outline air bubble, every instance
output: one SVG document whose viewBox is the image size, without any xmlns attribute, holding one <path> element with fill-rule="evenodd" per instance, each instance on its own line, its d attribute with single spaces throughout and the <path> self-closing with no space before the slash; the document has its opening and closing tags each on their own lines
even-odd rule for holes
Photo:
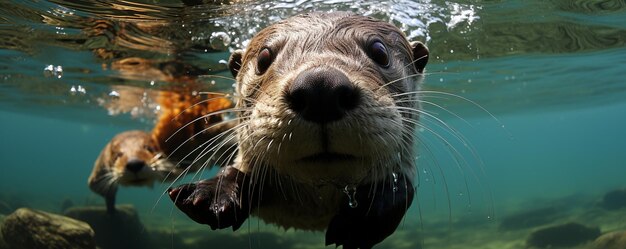
<svg viewBox="0 0 626 249">
<path fill-rule="evenodd" d="M 398 191 L 398 176 L 394 171 L 392 174 L 393 179 L 393 183 L 392 190 L 394 193 Z"/>
<path fill-rule="evenodd" d="M 45 77 L 51 77 L 62 78 L 63 74 L 63 70 L 62 66 L 59 66 L 49 65 L 44 68 L 44 72 L 43 72 Z"/>
<path fill-rule="evenodd" d="M 356 187 L 352 185 L 346 185 L 344 189 L 344 193 L 348 196 L 348 203 L 350 208 L 356 208 L 358 205 L 358 203 L 355 197 L 356 193 Z"/>
<path fill-rule="evenodd" d="M 227 49 L 231 42 L 231 38 L 230 37 L 227 33 L 223 32 L 213 32 L 210 38 L 210 44 L 211 48 L 212 48 L 219 51 L 223 51 Z"/>
<path fill-rule="evenodd" d="M 80 94 L 86 94 L 86 89 L 80 85 L 76 86 L 72 86 L 70 89 L 70 93 L 73 95 Z"/>
<path fill-rule="evenodd" d="M 120 93 L 114 90 L 112 91 L 107 95 L 114 98 L 118 98 L 120 97 Z"/>
</svg>

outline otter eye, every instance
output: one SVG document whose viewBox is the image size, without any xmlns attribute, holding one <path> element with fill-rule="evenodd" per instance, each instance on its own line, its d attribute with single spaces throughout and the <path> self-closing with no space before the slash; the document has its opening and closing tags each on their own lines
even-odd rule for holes
<svg viewBox="0 0 626 249">
<path fill-rule="evenodd" d="M 257 75 L 261 75 L 265 73 L 265 72 L 269 67 L 273 61 L 273 57 L 272 52 L 268 49 L 270 48 L 263 48 L 259 53 L 257 57 L 257 64 L 256 73 Z"/>
<path fill-rule="evenodd" d="M 382 42 L 378 41 L 375 41 L 369 45 L 368 52 L 370 58 L 378 64 L 383 67 L 388 67 L 389 65 L 389 58 L 387 50 L 385 46 Z"/>
<path fill-rule="evenodd" d="M 145 149 L 149 152 L 153 154 L 157 151 L 155 147 L 151 146 L 145 146 Z"/>
</svg>

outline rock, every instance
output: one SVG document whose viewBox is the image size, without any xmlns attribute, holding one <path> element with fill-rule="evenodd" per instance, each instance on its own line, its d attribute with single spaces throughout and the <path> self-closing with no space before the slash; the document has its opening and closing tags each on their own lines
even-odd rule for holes
<svg viewBox="0 0 626 249">
<path fill-rule="evenodd" d="M 2 234 L 2 224 L 3 224 L 6 217 L 5 216 L 0 214 L 0 249 L 7 249 L 9 248 L 4 241 Z"/>
<path fill-rule="evenodd" d="M 626 189 L 622 189 L 618 190 L 614 190 L 609 192 L 605 194 L 601 203 L 601 206 L 609 210 L 614 210 L 626 207 Z"/>
<path fill-rule="evenodd" d="M 82 207 L 77 207 L 69 208 L 64 215 L 86 222 L 91 226 L 95 232 L 95 237 L 96 245 L 102 249 L 131 249 L 153 248 L 149 235 L 140 221 L 139 217 L 134 207 L 127 205 L 118 205 L 114 214 L 109 214 L 104 206 Z"/>
<path fill-rule="evenodd" d="M 543 225 L 548 224 L 552 222 L 556 219 L 561 216 L 556 208 L 552 207 L 546 207 L 532 210 L 524 211 L 513 215 L 507 216 L 503 218 L 500 224 L 500 229 L 505 230 L 513 230 L 524 229 Z"/>
<path fill-rule="evenodd" d="M 597 249 L 622 249 L 626 248 L 626 231 L 619 231 L 617 232 L 613 232 L 605 234 L 601 236 L 594 241 L 593 246 L 592 248 Z"/>
<path fill-rule="evenodd" d="M 570 247 L 576 246 L 595 239 L 600 236 L 600 232 L 599 228 L 592 228 L 576 223 L 567 223 L 567 224 L 552 226 L 538 230 L 532 233 L 526 242 L 529 247 L 541 248 Z"/>
<path fill-rule="evenodd" d="M 9 248 L 16 249 L 31 249 L 35 248 L 40 249 L 79 249 L 96 248 L 94 237 L 94 232 L 87 223 L 72 219 L 67 217 L 27 208 L 20 208 L 10 215 L 6 217 L 1 229 L 2 235 L 6 244 Z"/>
</svg>

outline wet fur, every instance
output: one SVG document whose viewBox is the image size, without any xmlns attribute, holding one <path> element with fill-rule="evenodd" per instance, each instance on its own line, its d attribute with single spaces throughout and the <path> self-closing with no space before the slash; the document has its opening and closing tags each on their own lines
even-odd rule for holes
<svg viewBox="0 0 626 249">
<path fill-rule="evenodd" d="M 94 164 L 91 174 L 88 179 L 88 184 L 91 190 L 105 197 L 108 212 L 114 212 L 115 196 L 119 185 L 126 186 L 152 186 L 154 182 L 164 180 L 173 165 L 160 154 L 160 148 L 158 144 L 151 134 L 143 131 L 128 131 L 116 135 L 104 148 L 99 155 Z M 148 166 L 135 173 L 127 170 L 126 164 L 132 160 L 139 160 L 145 162 Z"/>
<path fill-rule="evenodd" d="M 183 174 L 194 172 L 203 167 L 208 167 L 217 161 L 199 157 L 203 151 L 207 155 L 208 150 L 197 149 L 202 145 L 214 141 L 222 142 L 217 135 L 232 126 L 230 122 L 224 120 L 223 115 L 213 113 L 232 107 L 232 103 L 221 95 L 212 94 L 196 95 L 191 95 L 191 89 L 184 87 L 179 87 L 174 91 L 161 91 L 156 94 L 160 110 L 158 119 L 152 131 L 126 131 L 116 135 L 103 149 L 96 160 L 88 180 L 88 185 L 91 190 L 105 198 L 107 209 L 110 213 L 115 211 L 115 198 L 118 186 L 152 187 L 156 181 L 158 183 L 175 180 Z M 127 163 L 132 160 L 146 163 L 139 172 L 134 172 L 128 169 Z M 227 163 L 227 158 L 223 158 L 220 163 Z M 205 115 L 210 115 L 204 119 L 197 118 Z M 223 142 L 232 146 L 232 141 Z M 121 92 L 125 96 L 131 92 Z M 218 153 L 226 153 L 224 150 Z M 230 148 L 226 146 L 221 149 Z"/>
<path fill-rule="evenodd" d="M 346 248 L 370 248 L 393 233 L 413 200 L 414 191 L 413 182 L 416 173 L 414 139 L 419 111 L 417 95 L 429 52 L 422 43 L 409 43 L 401 31 L 389 24 L 371 18 L 342 13 L 311 13 L 290 18 L 272 25 L 258 33 L 252 40 L 245 52 L 235 52 L 229 61 L 231 72 L 236 76 L 238 97 L 235 110 L 240 118 L 234 134 L 238 142 L 238 154 L 233 164 L 224 168 L 214 178 L 180 186 L 169 190 L 170 197 L 180 209 L 197 222 L 210 225 L 214 229 L 231 227 L 236 230 L 250 214 L 282 227 L 309 230 L 326 230 L 326 244 L 342 245 Z M 340 120 L 322 125 L 307 122 L 290 110 L 283 97 L 293 81 L 300 73 L 311 68 L 334 68 L 345 74 L 361 93 L 361 104 Z M 391 61 L 390 68 L 379 67 L 369 56 L 365 48 L 376 38 L 385 44 Z M 301 159 L 325 151 L 350 155 L 352 160 L 317 163 L 306 162 Z M 262 48 L 270 48 L 276 58 L 266 72 L 260 75 L 256 71 L 257 56 Z"/>
</svg>

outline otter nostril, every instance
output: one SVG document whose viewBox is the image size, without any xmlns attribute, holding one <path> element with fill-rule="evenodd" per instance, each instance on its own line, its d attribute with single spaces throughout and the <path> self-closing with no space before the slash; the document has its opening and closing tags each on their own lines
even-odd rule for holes
<svg viewBox="0 0 626 249">
<path fill-rule="evenodd" d="M 347 112 L 357 107 L 360 101 L 360 94 L 358 89 L 348 78 L 344 73 L 336 69 L 330 68 L 313 68 L 305 71 L 299 74 L 291 85 L 287 92 L 285 97 L 290 109 L 302 116 L 306 120 L 317 123 L 326 123 L 338 120 L 344 117 Z"/>
<path fill-rule="evenodd" d="M 146 166 L 146 163 L 142 160 L 136 159 L 132 159 L 127 162 L 126 167 L 127 170 L 135 173 L 139 172 L 142 168 Z"/>
</svg>

